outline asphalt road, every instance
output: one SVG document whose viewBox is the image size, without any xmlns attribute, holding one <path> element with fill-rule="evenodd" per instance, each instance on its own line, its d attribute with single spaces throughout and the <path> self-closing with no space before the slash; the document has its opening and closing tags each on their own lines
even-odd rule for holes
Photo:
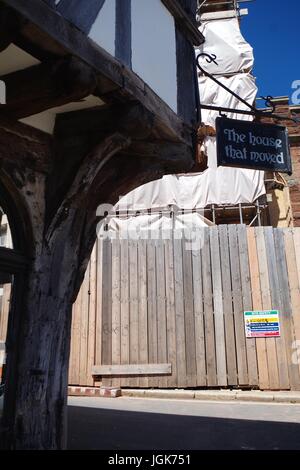
<svg viewBox="0 0 300 470">
<path fill-rule="evenodd" d="M 69 397 L 69 449 L 110 450 L 233 450 L 243 449 L 272 450 L 278 449 L 300 450 L 300 405 L 288 404 L 281 404 L 233 402 L 202 402 L 195 400 L 177 400 L 130 398 L 121 397 L 116 399 L 100 398 Z"/>
</svg>

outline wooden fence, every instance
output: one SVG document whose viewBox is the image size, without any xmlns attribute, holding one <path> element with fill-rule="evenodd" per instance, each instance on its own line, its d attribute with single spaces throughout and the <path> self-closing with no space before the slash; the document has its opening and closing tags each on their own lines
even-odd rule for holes
<svg viewBox="0 0 300 470">
<path fill-rule="evenodd" d="M 201 250 L 186 249 L 186 240 L 101 240 L 95 245 L 82 287 L 74 307 L 73 317 L 69 383 L 73 385 L 90 386 L 96 384 L 92 374 L 94 366 L 103 374 L 102 383 L 108 386 L 173 388 L 178 387 L 251 387 L 265 389 L 300 390 L 300 365 L 297 361 L 296 339 L 300 350 L 300 229 L 274 229 L 270 227 L 245 228 L 246 226 L 226 225 L 203 229 L 203 246 Z M 247 310 L 272 310 L 280 311 L 281 334 L 279 338 L 246 339 L 243 312 Z"/>
</svg>

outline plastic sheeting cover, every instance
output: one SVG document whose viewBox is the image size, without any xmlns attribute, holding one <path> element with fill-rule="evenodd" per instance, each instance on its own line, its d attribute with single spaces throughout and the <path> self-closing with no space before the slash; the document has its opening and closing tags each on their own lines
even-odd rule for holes
<svg viewBox="0 0 300 470">
<path fill-rule="evenodd" d="M 240 203 L 252 203 L 265 193 L 264 178 L 264 172 L 244 169 L 217 167 L 216 150 L 216 138 L 208 137 L 204 143 L 208 157 L 208 169 L 203 173 L 183 176 L 169 175 L 138 188 L 127 195 L 116 206 L 117 210 L 126 209 L 143 210 L 153 208 L 165 208 L 171 204 L 182 209 L 196 209 L 203 208 L 210 204 L 219 204 L 234 205 Z M 218 67 L 212 63 L 206 65 L 209 72 L 218 74 L 218 79 L 252 105 L 255 101 L 257 90 L 253 76 L 249 72 L 253 66 L 253 54 L 251 46 L 247 43 L 241 34 L 237 18 L 205 22 L 201 27 L 206 39 L 201 52 L 211 53 L 217 56 Z M 247 109 L 246 106 L 207 77 L 199 77 L 199 84 L 201 103 L 236 109 Z M 202 110 L 202 121 L 214 127 L 218 112 Z M 228 117 L 237 119 L 252 120 L 251 116 L 227 113 Z"/>
<path fill-rule="evenodd" d="M 202 23 L 200 30 L 205 37 L 205 41 L 200 51 L 211 55 L 215 54 L 217 65 L 213 63 L 208 64 L 204 58 L 200 61 L 201 66 L 212 74 L 232 74 L 240 72 L 249 72 L 252 70 L 254 63 L 253 50 L 251 46 L 246 42 L 241 33 L 239 23 L 235 17 L 231 19 L 217 20 Z"/>
</svg>

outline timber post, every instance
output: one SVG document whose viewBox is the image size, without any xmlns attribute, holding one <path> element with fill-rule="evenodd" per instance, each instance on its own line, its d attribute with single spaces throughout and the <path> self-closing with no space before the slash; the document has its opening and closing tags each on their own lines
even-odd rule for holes
<svg viewBox="0 0 300 470">
<path fill-rule="evenodd" d="M 103 203 L 117 203 L 119 196 L 140 185 L 169 173 L 189 171 L 195 163 L 196 106 L 192 92 L 189 108 L 176 113 L 139 77 L 101 47 L 95 45 L 71 18 L 65 19 L 63 12 L 56 13 L 54 2 L 9 0 L 3 0 L 0 5 L 0 22 L 7 25 L 0 42 L 0 52 L 13 45 L 40 61 L 27 67 L 6 72 L 0 76 L 6 87 L 6 103 L 0 106 L 0 190 L 1 204 L 7 213 L 14 240 L 14 250 L 0 254 L 1 270 L 6 256 L 10 259 L 7 269 L 14 277 L 6 346 L 8 358 L 5 377 L 5 394 L 0 445 L 6 449 L 62 449 L 66 447 L 67 384 L 71 326 L 71 308 L 79 290 L 96 239 L 97 207 Z M 39 120 L 43 113 L 57 108 L 54 129 L 44 131 L 36 128 L 36 121 L 18 121 L 37 116 Z M 79 107 L 88 97 L 97 102 L 97 106 Z M 181 86 L 193 76 L 180 74 Z M 69 112 L 64 107 L 74 103 L 78 108 Z M 189 24 L 187 14 L 181 30 Z M 197 32 L 192 28 L 192 36 L 199 39 Z M 86 2 L 77 1 L 81 8 Z M 175 14 L 182 15 L 177 7 Z"/>
</svg>

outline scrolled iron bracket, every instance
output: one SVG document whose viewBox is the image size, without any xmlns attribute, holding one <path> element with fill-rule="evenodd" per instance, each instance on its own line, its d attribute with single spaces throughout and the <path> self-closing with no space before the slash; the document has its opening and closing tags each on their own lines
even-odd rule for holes
<svg viewBox="0 0 300 470">
<path fill-rule="evenodd" d="M 202 108 L 216 110 L 220 112 L 220 116 L 223 111 L 239 114 L 246 114 L 261 118 L 266 117 L 273 118 L 279 120 L 291 121 L 295 123 L 299 123 L 300 119 L 292 114 L 292 117 L 284 115 L 275 114 L 276 107 L 275 107 L 272 96 L 262 97 L 265 102 L 267 107 L 271 108 L 271 112 L 267 111 L 260 110 L 250 104 L 236 93 L 234 92 L 217 79 L 214 75 L 211 74 L 203 68 L 200 64 L 200 60 L 203 56 L 208 64 L 213 63 L 218 66 L 217 57 L 215 54 L 201 53 L 197 55 L 196 60 L 197 66 L 203 75 L 207 76 L 219 86 L 225 90 L 239 101 L 245 105 L 250 111 L 241 110 L 239 109 L 225 108 L 213 106 L 211 108 L 207 105 L 203 106 Z M 201 104 L 200 105 L 201 110 Z"/>
<path fill-rule="evenodd" d="M 268 95 L 267 97 L 261 96 L 261 99 L 265 101 L 266 108 L 267 107 L 272 109 L 272 111 L 270 112 L 274 113 L 276 109 L 275 104 L 274 106 L 273 100 L 274 98 L 273 97 Z"/>
</svg>

